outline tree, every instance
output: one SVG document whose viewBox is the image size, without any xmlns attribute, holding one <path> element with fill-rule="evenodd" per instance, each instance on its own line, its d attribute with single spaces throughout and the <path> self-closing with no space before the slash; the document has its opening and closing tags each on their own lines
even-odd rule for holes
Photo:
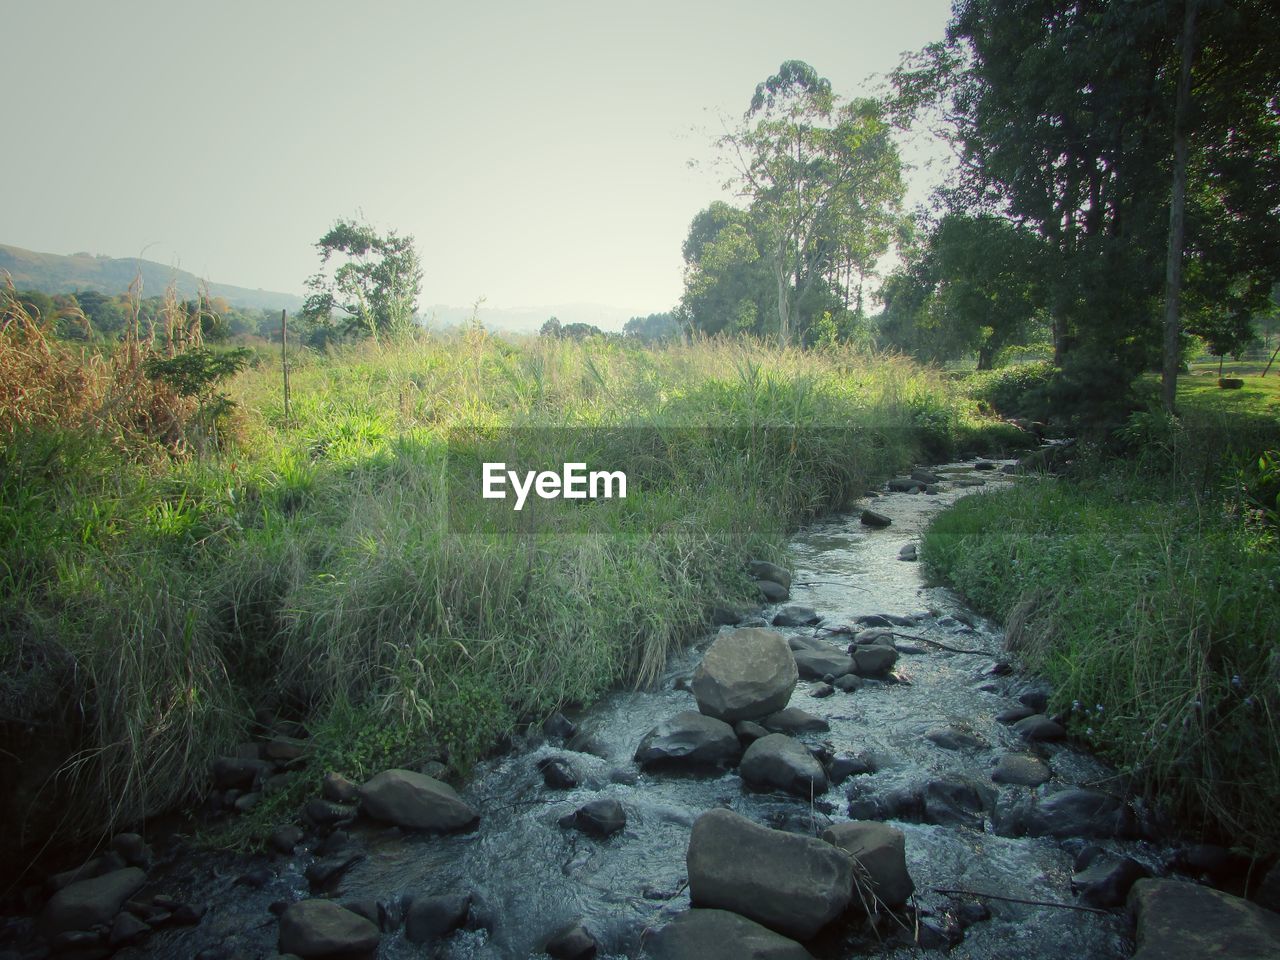
<svg viewBox="0 0 1280 960">
<path fill-rule="evenodd" d="M 544 338 L 553 339 L 557 339 L 561 337 L 562 333 L 562 325 L 557 317 L 552 316 L 541 326 L 539 335 Z"/>
<path fill-rule="evenodd" d="M 671 312 L 651 314 L 643 317 L 637 316 L 631 318 L 625 323 L 623 331 L 624 337 L 647 344 L 654 344 L 679 338 L 682 332 L 680 324 Z"/>
<path fill-rule="evenodd" d="M 1076 346 L 1087 346 L 1094 368 L 1123 378 L 1160 365 L 1162 305 L 1177 311 L 1177 296 L 1190 303 L 1228 294 L 1255 305 L 1272 280 L 1280 244 L 1280 146 L 1276 78 L 1280 70 L 1280 29 L 1265 0 L 1204 3 L 1200 0 L 960 0 L 944 40 L 906 62 L 895 75 L 895 115 L 905 119 L 933 118 L 958 155 L 957 182 L 947 197 L 953 208 L 999 214 L 1040 234 L 1053 254 L 1045 269 L 1057 364 L 1062 365 Z M 1175 244 L 1170 185 L 1175 180 L 1179 83 L 1184 75 L 1191 77 L 1185 107 L 1186 189 L 1185 243 Z M 1169 283 L 1165 268 L 1186 262 L 1185 283 Z M 1195 52 L 1197 67 L 1183 71 L 1184 55 Z M 1187 16 L 1198 7 L 1200 15 L 1193 32 Z"/>
<path fill-rule="evenodd" d="M 382 236 L 369 226 L 355 221 L 340 220 L 315 244 L 321 255 L 321 271 L 309 279 L 306 285 L 312 292 L 305 302 L 300 316 L 322 328 L 330 325 L 336 310 L 344 333 L 355 334 L 402 336 L 411 328 L 417 307 L 422 271 L 412 236 L 398 236 L 393 230 Z M 335 256 L 342 260 L 330 273 L 325 270 Z"/>
<path fill-rule="evenodd" d="M 680 312 L 683 320 L 702 333 L 744 333 L 762 336 L 774 327 L 767 321 L 774 315 L 772 308 L 773 284 L 768 265 L 760 256 L 749 212 L 735 208 L 722 201 L 716 201 L 693 218 L 682 252 L 686 265 Z"/>
<path fill-rule="evenodd" d="M 581 322 L 573 322 L 562 325 L 560 336 L 568 340 L 582 341 L 594 337 L 602 336 L 603 332 L 598 326 Z"/>
<path fill-rule="evenodd" d="M 944 217 L 914 250 L 909 251 L 903 266 L 885 283 L 882 331 L 885 340 L 928 361 L 944 361 L 976 352 L 978 370 L 991 369 L 1001 349 L 1030 341 L 1045 303 L 1043 278 L 1044 244 L 1036 234 L 997 217 L 951 214 Z"/>
<path fill-rule="evenodd" d="M 755 247 L 771 273 L 777 337 L 781 343 L 789 343 L 797 331 L 800 305 L 824 276 L 835 275 L 842 260 L 868 264 L 888 247 L 887 235 L 871 228 L 895 216 L 903 193 L 901 164 L 880 104 L 866 98 L 843 104 L 831 91 L 830 83 L 805 62 L 784 61 L 778 73 L 759 84 L 741 126 L 719 141 L 732 155 L 737 176 L 730 183 L 748 203 Z"/>
</svg>

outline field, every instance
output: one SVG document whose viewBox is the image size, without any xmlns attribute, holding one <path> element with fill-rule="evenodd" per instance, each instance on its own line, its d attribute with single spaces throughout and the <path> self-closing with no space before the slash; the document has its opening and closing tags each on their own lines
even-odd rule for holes
<svg viewBox="0 0 1280 960">
<path fill-rule="evenodd" d="M 197 800 L 211 760 L 252 734 L 256 715 L 301 723 L 312 735 L 314 777 L 332 768 L 360 778 L 384 766 L 440 760 L 458 774 L 522 724 L 539 722 L 561 705 L 590 702 L 613 685 L 648 681 L 669 652 L 706 624 L 710 606 L 753 600 L 742 566 L 747 558 L 778 559 L 784 532 L 806 518 L 845 504 L 875 478 L 964 444 L 992 452 L 1020 434 L 1001 422 L 975 420 L 933 373 L 898 358 L 856 353 L 783 351 L 749 342 L 707 342 L 655 351 L 607 342 L 502 341 L 483 331 L 292 357 L 292 416 L 284 418 L 278 356 L 265 355 L 225 385 L 230 412 L 215 421 L 216 396 L 197 403 L 140 374 L 139 357 L 162 343 L 129 342 L 108 357 L 50 341 L 33 323 L 9 323 L 0 350 L 10 392 L 1 426 L 0 593 L 4 777 L 12 785 L 4 815 L 20 848 L 42 839 L 70 842 Z M 591 503 L 587 527 L 578 505 L 549 508 L 536 534 L 493 532 L 448 493 L 448 453 L 512 428 L 517 458 L 560 462 L 566 445 L 585 444 L 601 463 L 627 464 L 649 478 L 644 497 Z M 315 786 L 308 773 L 264 804 L 261 820 Z M 660 440 L 683 427 L 678 445 Z"/>
</svg>

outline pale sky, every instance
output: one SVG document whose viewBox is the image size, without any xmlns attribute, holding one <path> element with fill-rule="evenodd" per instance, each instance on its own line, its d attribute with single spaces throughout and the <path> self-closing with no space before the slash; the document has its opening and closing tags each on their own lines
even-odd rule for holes
<svg viewBox="0 0 1280 960">
<path fill-rule="evenodd" d="M 692 216 L 722 194 L 711 139 L 746 109 L 755 86 L 788 59 L 806 60 L 844 96 L 867 92 L 866 77 L 892 69 L 901 54 L 942 37 L 949 0 L 792 0 L 788 2 L 441 2 L 241 0 L 0 0 L 6 42 L 0 61 L 7 143 L 0 155 L 0 241 L 44 252 L 143 256 L 224 283 L 298 293 L 319 262 L 313 245 L 336 218 L 362 216 L 376 226 L 414 235 L 425 268 L 421 303 L 468 304 L 483 295 L 491 308 L 593 302 L 645 314 L 671 308 L 682 291 L 681 245 Z"/>
</svg>

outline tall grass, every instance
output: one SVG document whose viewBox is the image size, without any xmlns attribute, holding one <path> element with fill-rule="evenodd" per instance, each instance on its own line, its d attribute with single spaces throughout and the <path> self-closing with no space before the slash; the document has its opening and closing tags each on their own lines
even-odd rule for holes
<svg viewBox="0 0 1280 960">
<path fill-rule="evenodd" d="M 930 373 L 900 359 L 840 350 L 812 353 L 747 343 L 707 342 L 652 351 L 607 343 L 503 342 L 474 327 L 464 334 L 295 356 L 292 371 L 292 422 L 286 425 L 276 367 L 250 368 L 230 384 L 240 420 L 236 443 L 212 457 L 193 459 L 154 425 L 135 440 L 97 415 L 54 418 L 0 435 L 5 534 L 1 539 L 0 764 L 15 787 L 5 812 L 25 845 L 50 833 L 69 841 L 167 809 L 197 794 L 212 758 L 249 734 L 254 710 L 303 721 L 314 731 L 313 762 L 300 787 L 330 767 L 361 777 L 381 766 L 439 758 L 461 771 L 521 722 L 536 721 L 565 703 L 589 703 L 612 685 L 649 682 L 705 619 L 710 603 L 752 600 L 742 561 L 752 556 L 781 559 L 784 532 L 803 519 L 847 503 L 869 480 L 982 431 Z M 506 428 L 615 428 L 609 455 L 625 464 L 661 463 L 648 497 L 597 505 L 590 532 L 476 535 L 446 494 L 449 432 Z M 130 371 L 146 345 L 95 358 L 45 340 L 51 370 Z M 26 325 L 0 333 L 2 359 L 32 350 Z M 652 437 L 670 437 L 679 457 L 654 458 Z M 529 447 L 529 458 L 547 461 L 561 451 Z"/>
<path fill-rule="evenodd" d="M 1280 795 L 1280 654 L 1274 632 L 1280 620 L 1280 558 L 1264 531 L 1241 521 L 1223 499 L 1196 501 L 1183 483 L 1163 487 L 1151 470 L 1144 476 L 1121 469 L 1091 481 L 1029 480 L 1011 491 L 964 499 L 935 522 L 924 539 L 923 556 L 933 569 L 983 611 L 1008 620 L 1008 644 L 1054 684 L 1052 708 L 1069 714 L 1072 732 L 1109 753 L 1156 805 L 1214 839 L 1274 851 L 1280 848 L 1273 798 Z"/>
</svg>

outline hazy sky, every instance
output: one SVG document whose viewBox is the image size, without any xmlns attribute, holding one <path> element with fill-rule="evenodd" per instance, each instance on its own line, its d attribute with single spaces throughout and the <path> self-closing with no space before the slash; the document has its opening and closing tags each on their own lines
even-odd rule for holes
<svg viewBox="0 0 1280 960">
<path fill-rule="evenodd" d="M 757 84 L 787 59 L 807 60 L 845 96 L 863 92 L 866 76 L 892 69 L 900 53 L 942 37 L 949 0 L 738 2 L 374 2 L 0 0 L 6 38 L 0 66 L 8 141 L 0 160 L 0 241 L 47 252 L 144 256 L 225 283 L 297 293 L 318 263 L 313 244 L 336 218 L 361 215 L 377 226 L 415 235 L 424 266 L 423 303 L 467 304 L 482 295 L 493 308 L 591 301 L 646 313 L 674 306 L 682 289 L 680 248 L 692 215 L 718 196 L 723 175 L 710 167 L 721 116 L 740 117 Z"/>
</svg>

